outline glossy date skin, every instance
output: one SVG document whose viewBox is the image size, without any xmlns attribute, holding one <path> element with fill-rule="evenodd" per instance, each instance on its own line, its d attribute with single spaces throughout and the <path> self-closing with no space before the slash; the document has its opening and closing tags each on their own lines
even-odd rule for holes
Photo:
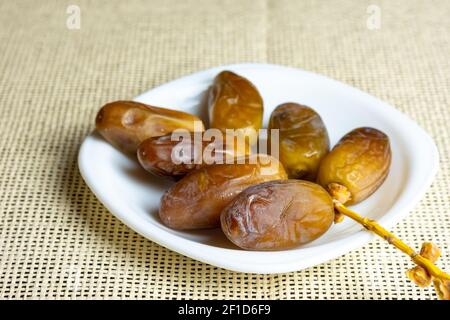
<svg viewBox="0 0 450 320">
<path fill-rule="evenodd" d="M 329 139 L 327 130 L 319 114 L 309 107 L 295 103 L 286 103 L 278 106 L 272 113 L 269 123 L 269 129 L 279 129 L 279 157 L 289 176 L 289 178 L 315 181 L 320 162 L 329 150 Z"/>
<path fill-rule="evenodd" d="M 127 153 L 136 153 L 139 144 L 146 139 L 152 137 L 165 135 L 170 133 L 177 129 L 185 129 L 189 131 L 204 131 L 204 125 L 198 117 L 184 112 L 156 107 L 132 101 L 116 101 L 105 105 L 101 108 L 96 117 L 96 128 L 101 135 L 110 143 L 119 149 Z"/>
<path fill-rule="evenodd" d="M 391 150 L 388 136 L 377 129 L 366 127 L 355 129 L 345 135 L 325 158 L 321 163 L 318 176 L 318 183 L 325 188 L 330 188 L 330 184 L 337 184 L 346 187 L 350 194 L 350 199 L 346 201 L 346 204 L 355 204 L 361 202 L 375 192 L 387 177 L 391 161 Z"/>
<path fill-rule="evenodd" d="M 248 163 L 249 156 L 246 164 L 220 164 L 207 166 L 194 171 L 189 174 L 180 180 L 163 195 L 161 202 L 159 213 L 161 219 L 164 224 L 171 228 L 180 230 L 210 228 L 218 227 L 220 224 L 220 214 L 223 208 L 236 196 L 243 190 L 252 185 L 271 180 L 286 179 L 287 176 L 282 166 L 275 158 L 265 155 L 260 155 L 259 161 L 252 164 Z M 270 159 L 271 163 L 267 163 Z"/>
<path fill-rule="evenodd" d="M 190 172 L 208 165 L 222 163 L 226 163 L 227 158 L 234 159 L 238 157 L 247 155 L 247 149 L 243 148 L 238 148 L 237 143 L 233 146 L 228 146 L 225 141 L 220 141 L 217 145 L 213 142 L 203 139 L 201 133 L 191 133 L 189 139 L 174 140 L 171 134 L 163 136 L 151 138 L 144 141 L 139 145 L 137 153 L 138 160 L 144 169 L 158 176 L 169 177 L 175 180 L 178 180 Z M 196 144 L 195 135 L 198 135 Z"/>
<path fill-rule="evenodd" d="M 223 133 L 227 129 L 241 129 L 241 135 L 246 136 L 255 137 L 254 133 L 258 131 L 262 126 L 263 112 L 263 100 L 257 89 L 249 80 L 230 71 L 223 71 L 216 76 L 208 94 L 208 107 L 210 123 L 210 127 L 220 129 Z"/>
<path fill-rule="evenodd" d="M 248 250 L 279 250 L 292 248 L 315 240 L 327 231 L 332 224 L 334 217 L 334 211 L 332 198 L 324 188 L 312 182 L 299 180 L 280 180 L 262 183 L 248 188 L 241 193 L 221 212 L 221 227 L 226 236 L 235 244 L 241 248 Z"/>
</svg>

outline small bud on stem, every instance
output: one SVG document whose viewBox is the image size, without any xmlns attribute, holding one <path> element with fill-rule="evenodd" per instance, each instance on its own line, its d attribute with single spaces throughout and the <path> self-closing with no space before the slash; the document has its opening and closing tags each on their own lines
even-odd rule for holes
<svg viewBox="0 0 450 320">
<path fill-rule="evenodd" d="M 418 269 L 413 268 L 407 272 L 408 277 L 414 282 L 420 286 L 426 286 L 430 284 L 432 279 L 436 291 L 440 299 L 446 300 L 450 300 L 450 275 L 441 270 L 433 263 L 440 255 L 440 251 L 434 244 L 428 243 L 424 243 L 420 254 L 417 253 L 410 247 L 394 235 L 379 225 L 376 221 L 363 217 L 347 208 L 341 203 L 335 199 L 334 202 L 335 209 L 340 213 L 352 219 L 362 225 L 368 230 L 373 232 L 387 241 L 406 254 L 411 257 L 412 261 L 416 264 Z"/>
</svg>

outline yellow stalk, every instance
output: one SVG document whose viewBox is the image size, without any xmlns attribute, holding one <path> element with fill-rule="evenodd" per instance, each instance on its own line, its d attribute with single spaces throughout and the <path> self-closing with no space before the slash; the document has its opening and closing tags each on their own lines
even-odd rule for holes
<svg viewBox="0 0 450 320">
<path fill-rule="evenodd" d="M 384 239 L 404 253 L 408 255 L 416 265 L 423 268 L 433 279 L 437 293 L 441 299 L 449 299 L 449 293 L 445 291 L 450 289 L 449 282 L 450 284 L 450 275 L 438 268 L 431 260 L 416 252 L 409 246 L 390 232 L 382 227 L 377 222 L 366 217 L 361 216 L 355 212 L 345 207 L 342 203 L 335 199 L 334 204 L 335 209 L 341 214 L 346 216 L 357 222 L 363 226 L 368 230 L 373 232 Z"/>
</svg>

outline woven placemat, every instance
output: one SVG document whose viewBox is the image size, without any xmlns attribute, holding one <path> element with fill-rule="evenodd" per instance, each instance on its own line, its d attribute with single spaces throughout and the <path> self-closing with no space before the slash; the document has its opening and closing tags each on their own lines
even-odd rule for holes
<svg viewBox="0 0 450 320">
<path fill-rule="evenodd" d="M 276 275 L 255 275 L 231 272 L 198 262 L 170 251 L 140 236 L 125 226 L 109 213 L 90 191 L 78 172 L 76 157 L 81 141 L 92 130 L 95 113 L 106 102 L 121 99 L 129 99 L 150 88 L 183 75 L 217 65 L 240 62 L 268 62 L 298 67 L 327 75 L 364 90 L 392 104 L 415 120 L 433 136 L 440 151 L 440 169 L 436 179 L 418 206 L 393 231 L 416 248 L 425 240 L 434 242 L 445 252 L 438 265 L 450 271 L 450 59 L 450 1 L 396 0 L 349 1 L 241 0 L 80 1 L 50 1 L 21 1 L 0 2 L 0 298 L 68 298 L 141 298 L 164 299 L 180 298 L 373 299 L 435 299 L 432 288 L 420 289 L 406 279 L 403 272 L 412 265 L 408 259 L 380 240 L 375 240 L 363 247 L 330 262 L 298 272 Z M 74 18 L 79 8 L 81 16 L 79 28 Z"/>
</svg>

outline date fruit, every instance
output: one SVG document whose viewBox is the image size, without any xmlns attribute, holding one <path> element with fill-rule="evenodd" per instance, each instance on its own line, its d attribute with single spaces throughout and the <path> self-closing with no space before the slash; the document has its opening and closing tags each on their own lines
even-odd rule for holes
<svg viewBox="0 0 450 320">
<path fill-rule="evenodd" d="M 184 112 L 156 107 L 132 101 L 116 101 L 103 106 L 98 113 L 96 119 L 96 127 L 99 133 L 110 143 L 122 151 L 129 153 L 136 153 L 139 144 L 146 139 L 152 137 L 165 135 L 170 133 L 177 129 L 185 129 L 189 131 L 204 131 L 204 125 L 198 117 Z"/>
<path fill-rule="evenodd" d="M 279 158 L 287 172 L 290 178 L 315 181 L 320 162 L 329 150 L 329 139 L 327 130 L 319 114 L 309 107 L 295 103 L 287 103 L 279 105 L 272 113 L 269 123 L 269 129 L 279 129 Z M 269 146 L 272 144 L 269 139 Z"/>
<path fill-rule="evenodd" d="M 361 127 L 353 130 L 345 135 L 332 150 L 332 151 L 325 156 L 320 165 L 318 176 L 318 183 L 333 193 L 343 194 L 342 189 L 350 193 L 345 197 L 345 201 L 340 201 L 349 204 L 355 204 L 361 202 L 375 192 L 383 182 L 388 174 L 391 161 L 391 151 L 389 139 L 387 135 L 377 129 L 366 127 Z"/>
<path fill-rule="evenodd" d="M 225 133 L 226 129 L 240 129 L 241 135 L 256 138 L 255 133 L 262 127 L 263 109 L 263 100 L 257 89 L 249 80 L 230 71 L 223 71 L 215 77 L 214 82 L 209 91 L 208 100 L 208 107 L 210 123 L 210 128 L 216 128 Z"/>
<path fill-rule="evenodd" d="M 249 151 L 242 148 L 238 148 L 237 143 L 232 146 L 227 145 L 226 142 L 221 140 L 217 143 L 203 139 L 202 133 L 191 133 L 188 139 L 175 139 L 171 134 L 159 137 L 150 138 L 144 141 L 139 145 L 137 153 L 138 160 L 144 169 L 158 176 L 169 177 L 176 179 L 180 178 L 192 171 L 211 164 L 226 163 L 227 159 L 235 160 L 233 159 L 247 155 Z"/>
<path fill-rule="evenodd" d="M 245 158 L 246 164 L 220 164 L 207 166 L 194 171 L 180 180 L 162 196 L 159 214 L 162 221 L 168 227 L 179 230 L 209 228 L 218 227 L 220 223 L 220 214 L 222 210 L 236 195 L 249 186 L 263 182 L 273 180 L 286 179 L 287 176 L 281 164 L 273 157 L 266 155 L 255 155 Z"/>
<path fill-rule="evenodd" d="M 310 242 L 324 234 L 331 227 L 334 217 L 334 210 L 332 198 L 324 188 L 312 182 L 292 179 L 286 180 L 271 181 L 252 186 L 246 189 L 230 202 L 221 215 L 221 224 L 223 232 L 235 245 L 248 250 L 277 250 L 286 249 Z"/>
</svg>

